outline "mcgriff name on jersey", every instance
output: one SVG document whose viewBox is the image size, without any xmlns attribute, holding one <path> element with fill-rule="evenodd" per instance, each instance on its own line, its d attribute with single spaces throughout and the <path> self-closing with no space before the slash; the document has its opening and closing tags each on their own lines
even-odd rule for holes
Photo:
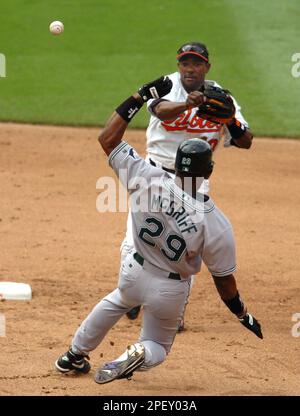
<svg viewBox="0 0 300 416">
<path fill-rule="evenodd" d="M 190 213 L 188 213 L 186 209 L 181 205 L 176 207 L 176 202 L 160 195 L 154 194 L 153 193 L 151 201 L 151 212 L 162 212 L 171 217 L 175 220 L 181 232 L 183 233 L 187 232 L 188 233 L 197 232 L 198 230 L 196 226 L 190 217 Z"/>
</svg>

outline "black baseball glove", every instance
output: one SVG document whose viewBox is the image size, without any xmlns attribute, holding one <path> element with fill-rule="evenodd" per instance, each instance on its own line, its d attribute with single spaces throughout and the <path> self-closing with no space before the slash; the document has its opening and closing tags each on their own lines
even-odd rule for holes
<svg viewBox="0 0 300 416">
<path fill-rule="evenodd" d="M 139 94 L 145 103 L 147 101 L 150 99 L 158 99 L 164 96 L 169 93 L 172 88 L 173 83 L 172 82 L 169 77 L 165 76 L 163 76 L 159 78 L 142 86 L 138 91 Z"/>
<path fill-rule="evenodd" d="M 231 121 L 235 114 L 235 107 L 231 96 L 230 95 L 229 91 L 215 86 L 210 85 L 206 85 L 203 90 L 203 93 L 205 97 L 205 102 L 198 107 L 197 115 L 202 118 L 218 124 L 225 124 Z"/>
<path fill-rule="evenodd" d="M 245 313 L 247 314 L 242 318 L 239 319 L 239 320 L 245 327 L 251 331 L 258 337 L 262 339 L 263 339 L 263 335 L 261 331 L 261 326 L 257 320 L 249 313 Z"/>
</svg>

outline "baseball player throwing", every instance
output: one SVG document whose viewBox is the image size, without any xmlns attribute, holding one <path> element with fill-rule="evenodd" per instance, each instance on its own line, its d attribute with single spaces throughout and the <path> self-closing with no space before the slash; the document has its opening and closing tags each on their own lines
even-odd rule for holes
<svg viewBox="0 0 300 416">
<path fill-rule="evenodd" d="M 99 302 L 83 322 L 75 334 L 70 349 L 58 358 L 55 365 L 60 372 L 67 373 L 74 370 L 86 374 L 90 369 L 87 355 L 99 345 L 107 333 L 120 318 L 133 307 L 140 304 L 144 306 L 143 323 L 139 341 L 127 347 L 126 351 L 117 359 L 105 364 L 96 371 L 95 381 L 101 384 L 122 378 L 130 378 L 135 370 L 147 370 L 163 362 L 170 351 L 184 308 L 189 289 L 191 276 L 199 271 L 203 260 L 210 271 L 222 300 L 246 328 L 262 338 L 261 328 L 258 322 L 247 310 L 239 295 L 233 273 L 236 269 L 234 240 L 232 228 L 229 221 L 208 196 L 196 192 L 204 178 L 208 179 L 213 170 L 212 151 L 211 147 L 206 141 L 196 138 L 182 142 L 177 151 L 175 165 L 175 180 L 167 172 L 144 161 L 129 144 L 121 140 L 129 122 L 135 115 L 146 101 L 153 97 L 162 97 L 170 91 L 172 83 L 168 77 L 162 77 L 145 85 L 121 104 L 112 115 L 100 135 L 99 140 L 105 152 L 109 157 L 109 163 L 130 194 L 134 249 L 121 264 L 118 287 Z M 137 199 L 144 202 L 142 206 L 134 204 Z M 142 178 L 144 186 L 137 186 Z"/>
<path fill-rule="evenodd" d="M 177 52 L 178 71 L 167 76 L 173 81 L 172 89 L 166 96 L 149 100 L 147 105 L 151 115 L 150 122 L 146 132 L 147 140 L 147 153 L 146 160 L 154 166 L 160 167 L 174 176 L 175 170 L 174 164 L 177 148 L 185 139 L 198 137 L 210 143 L 213 152 L 224 138 L 224 146 L 235 146 L 241 148 L 250 148 L 253 136 L 236 100 L 232 96 L 235 109 L 235 116 L 226 123 L 217 123 L 203 118 L 198 111 L 198 106 L 202 104 L 203 97 L 201 91 L 209 87 L 221 87 L 214 81 L 206 81 L 205 78 L 210 68 L 208 49 L 203 43 L 191 42 L 181 46 Z M 130 213 L 128 217 L 126 235 L 121 246 L 121 258 L 125 259 L 126 255 L 133 249 L 133 242 L 131 218 Z M 137 306 L 127 313 L 128 319 L 136 319 L 141 306 Z M 209 187 L 208 180 L 204 180 L 202 187 L 202 192 L 208 193 Z M 178 329 L 183 330 L 184 324 L 182 319 Z"/>
</svg>

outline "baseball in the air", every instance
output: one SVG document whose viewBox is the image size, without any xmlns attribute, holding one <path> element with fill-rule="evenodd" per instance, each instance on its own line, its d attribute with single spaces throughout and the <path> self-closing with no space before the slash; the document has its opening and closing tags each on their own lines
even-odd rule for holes
<svg viewBox="0 0 300 416">
<path fill-rule="evenodd" d="M 58 35 L 62 33 L 64 30 L 64 26 L 62 22 L 60 21 L 54 21 L 50 24 L 49 28 L 50 32 L 54 35 Z"/>
</svg>

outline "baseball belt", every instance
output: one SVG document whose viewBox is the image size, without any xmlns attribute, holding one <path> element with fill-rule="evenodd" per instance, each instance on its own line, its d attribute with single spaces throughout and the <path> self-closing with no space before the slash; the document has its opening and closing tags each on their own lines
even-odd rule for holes
<svg viewBox="0 0 300 416">
<path fill-rule="evenodd" d="M 133 254 L 134 259 L 146 270 L 151 271 L 149 272 L 154 272 L 155 274 L 159 273 L 159 275 L 164 275 L 168 278 L 174 280 L 181 280 L 181 278 L 180 274 L 171 272 L 171 273 L 166 272 L 153 265 L 152 265 L 143 258 L 140 254 L 136 252 L 136 253 Z"/>
<path fill-rule="evenodd" d="M 163 167 L 162 165 L 161 168 L 162 169 L 167 172 L 170 173 L 175 174 L 175 170 Z M 150 158 L 149 157 L 149 161 L 152 166 L 157 167 L 157 164 Z"/>
</svg>

